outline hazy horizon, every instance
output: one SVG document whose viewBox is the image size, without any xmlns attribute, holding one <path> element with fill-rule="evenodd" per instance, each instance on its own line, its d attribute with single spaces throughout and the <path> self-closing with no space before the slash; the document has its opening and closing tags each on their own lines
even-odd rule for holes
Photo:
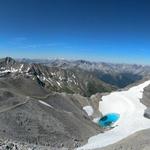
<svg viewBox="0 0 150 150">
<path fill-rule="evenodd" d="M 9 57 L 16 60 L 20 60 L 19 61 L 24 59 L 29 60 L 27 59 L 32 60 L 36 60 L 34 61 L 38 60 L 36 61 L 40 60 L 43 61 L 50 60 L 48 61 L 54 60 L 58 60 L 73 61 L 71 62 L 76 61 L 85 61 L 93 63 L 105 63 L 108 64 L 106 63 L 111 64 L 119 64 L 117 65 L 121 64 L 122 66 L 122 64 L 127 65 L 133 65 L 146 66 L 150 66 L 149 64 L 134 63 L 121 62 L 117 62 L 105 61 L 97 60 L 99 61 L 93 60 L 94 61 L 87 59 L 75 59 L 63 58 L 55 57 L 41 58 L 37 58 L 23 57 L 17 57 L 7 56 L 3 56 L 5 57 L 0 57 L 0 59 L 5 59 L 3 58 Z"/>
<path fill-rule="evenodd" d="M 98 61 L 116 63 L 139 64 L 146 65 L 150 65 L 150 47 L 149 43 L 150 39 L 150 28 L 149 30 L 150 22 L 149 17 L 150 13 L 149 6 L 150 6 L 150 2 L 146 0 L 126 0 L 128 1 L 113 0 L 54 0 L 56 1 L 48 0 L 0 0 L 0 18 L 1 22 L 0 27 L 0 57 L 10 56 L 14 58 L 29 58 L 33 59 L 62 58 L 72 60 L 78 60 L 80 59 L 97 62 Z"/>
</svg>

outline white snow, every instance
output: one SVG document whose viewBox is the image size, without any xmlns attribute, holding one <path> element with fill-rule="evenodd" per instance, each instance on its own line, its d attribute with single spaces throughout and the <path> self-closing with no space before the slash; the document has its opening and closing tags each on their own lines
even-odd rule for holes
<svg viewBox="0 0 150 150">
<path fill-rule="evenodd" d="M 18 72 L 18 69 L 12 68 L 12 66 L 10 72 L 15 73 L 13 72 Z M 9 73 L 9 70 L 8 71 Z"/>
<path fill-rule="evenodd" d="M 118 126 L 104 133 L 99 134 L 89 138 L 88 143 L 82 147 L 78 148 L 78 150 L 84 150 L 88 149 L 100 148 L 108 145 L 113 144 L 119 141 L 136 132 L 145 129 L 150 128 L 150 120 L 145 118 L 144 117 L 143 115 L 146 108 L 140 101 L 142 97 L 144 88 L 148 86 L 150 84 L 150 80 L 149 80 L 137 86 L 133 87 L 126 91 L 114 92 L 106 96 L 102 96 L 102 101 L 99 102 L 99 111 L 101 111 L 104 115 L 108 113 L 112 113 L 112 112 L 121 114 L 120 115 L 120 117 L 117 123 Z"/>
<path fill-rule="evenodd" d="M 26 71 L 28 73 L 30 69 L 30 67 L 28 67 Z"/>
<path fill-rule="evenodd" d="M 46 80 L 45 76 L 41 76 L 37 75 L 37 78 L 42 81 L 45 81 Z"/>
<path fill-rule="evenodd" d="M 54 71 L 54 73 L 52 72 L 51 71 L 51 75 L 54 76 L 56 75 Z"/>
<path fill-rule="evenodd" d="M 60 83 L 57 81 L 55 82 L 59 85 L 58 86 L 62 87 Z"/>
<path fill-rule="evenodd" d="M 100 118 L 99 116 L 98 118 L 94 118 L 93 121 L 94 123 L 98 123 L 98 122 Z"/>
<path fill-rule="evenodd" d="M 76 76 L 73 74 L 72 75 L 72 76 L 75 80 Z"/>
<path fill-rule="evenodd" d="M 45 75 L 44 77 L 43 75 L 42 80 L 45 81 L 46 79 Z"/>
<path fill-rule="evenodd" d="M 93 110 L 92 106 L 84 106 L 83 109 L 85 111 L 87 111 L 85 112 L 89 115 L 87 116 L 92 116 L 93 112 Z"/>
<path fill-rule="evenodd" d="M 67 79 L 67 83 L 72 82 L 72 80 L 73 79 L 69 78 Z"/>
<path fill-rule="evenodd" d="M 18 72 L 18 69 L 12 68 L 12 67 L 9 69 L 5 69 L 7 70 L 0 71 L 0 73 L 5 73 L 12 72 L 13 73 Z"/>
<path fill-rule="evenodd" d="M 47 106 L 51 108 L 52 108 L 54 107 L 45 102 L 41 100 L 39 100 L 40 103 Z"/>
<path fill-rule="evenodd" d="M 62 81 L 65 79 L 64 77 L 60 76 L 59 75 L 59 80 Z"/>
<path fill-rule="evenodd" d="M 21 64 L 20 69 L 19 67 L 19 72 L 21 72 L 24 65 L 25 64 Z"/>
<path fill-rule="evenodd" d="M 27 72 L 26 71 L 26 75 L 30 77 L 32 77 L 32 74 L 30 74 Z"/>
</svg>

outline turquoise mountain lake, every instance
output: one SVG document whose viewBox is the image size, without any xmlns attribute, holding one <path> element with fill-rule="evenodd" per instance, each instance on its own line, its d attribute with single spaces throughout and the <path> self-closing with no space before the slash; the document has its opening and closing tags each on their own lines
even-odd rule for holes
<svg viewBox="0 0 150 150">
<path fill-rule="evenodd" d="M 104 116 L 100 119 L 98 123 L 101 127 L 105 127 L 109 126 L 117 121 L 120 117 L 120 115 L 116 113 L 112 113 L 108 114 Z"/>
</svg>

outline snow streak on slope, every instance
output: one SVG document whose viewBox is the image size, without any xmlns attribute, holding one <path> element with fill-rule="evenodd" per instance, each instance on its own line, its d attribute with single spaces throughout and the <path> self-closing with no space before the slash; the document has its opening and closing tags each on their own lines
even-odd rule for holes
<svg viewBox="0 0 150 150">
<path fill-rule="evenodd" d="M 41 100 L 39 100 L 40 103 L 51 108 L 52 108 L 54 107 L 45 102 Z"/>
<path fill-rule="evenodd" d="M 146 87 L 150 84 L 150 80 L 149 80 L 137 86 L 131 88 L 127 91 L 114 92 L 106 96 L 102 96 L 102 101 L 99 102 L 99 109 L 103 114 L 103 115 L 114 112 L 120 114 L 120 118 L 117 123 L 118 126 L 114 128 L 113 129 L 89 138 L 88 143 L 79 149 L 91 149 L 103 147 L 107 146 L 107 145 L 115 143 L 138 131 L 145 129 L 150 128 L 150 120 L 145 118 L 144 117 L 144 110 L 147 108 L 139 101 L 142 97 L 145 86 Z"/>
<path fill-rule="evenodd" d="M 83 110 L 85 110 L 88 115 L 88 116 L 92 116 L 93 112 L 93 110 L 92 106 L 85 106 L 84 105 Z"/>
</svg>

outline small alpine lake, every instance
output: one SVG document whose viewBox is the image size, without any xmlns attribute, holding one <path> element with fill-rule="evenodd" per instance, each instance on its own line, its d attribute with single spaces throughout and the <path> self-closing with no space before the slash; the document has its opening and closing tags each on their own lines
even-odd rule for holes
<svg viewBox="0 0 150 150">
<path fill-rule="evenodd" d="M 107 127 L 112 125 L 114 123 L 120 118 L 120 114 L 116 113 L 110 113 L 108 114 L 103 116 L 98 122 L 99 126 L 103 127 Z"/>
</svg>

